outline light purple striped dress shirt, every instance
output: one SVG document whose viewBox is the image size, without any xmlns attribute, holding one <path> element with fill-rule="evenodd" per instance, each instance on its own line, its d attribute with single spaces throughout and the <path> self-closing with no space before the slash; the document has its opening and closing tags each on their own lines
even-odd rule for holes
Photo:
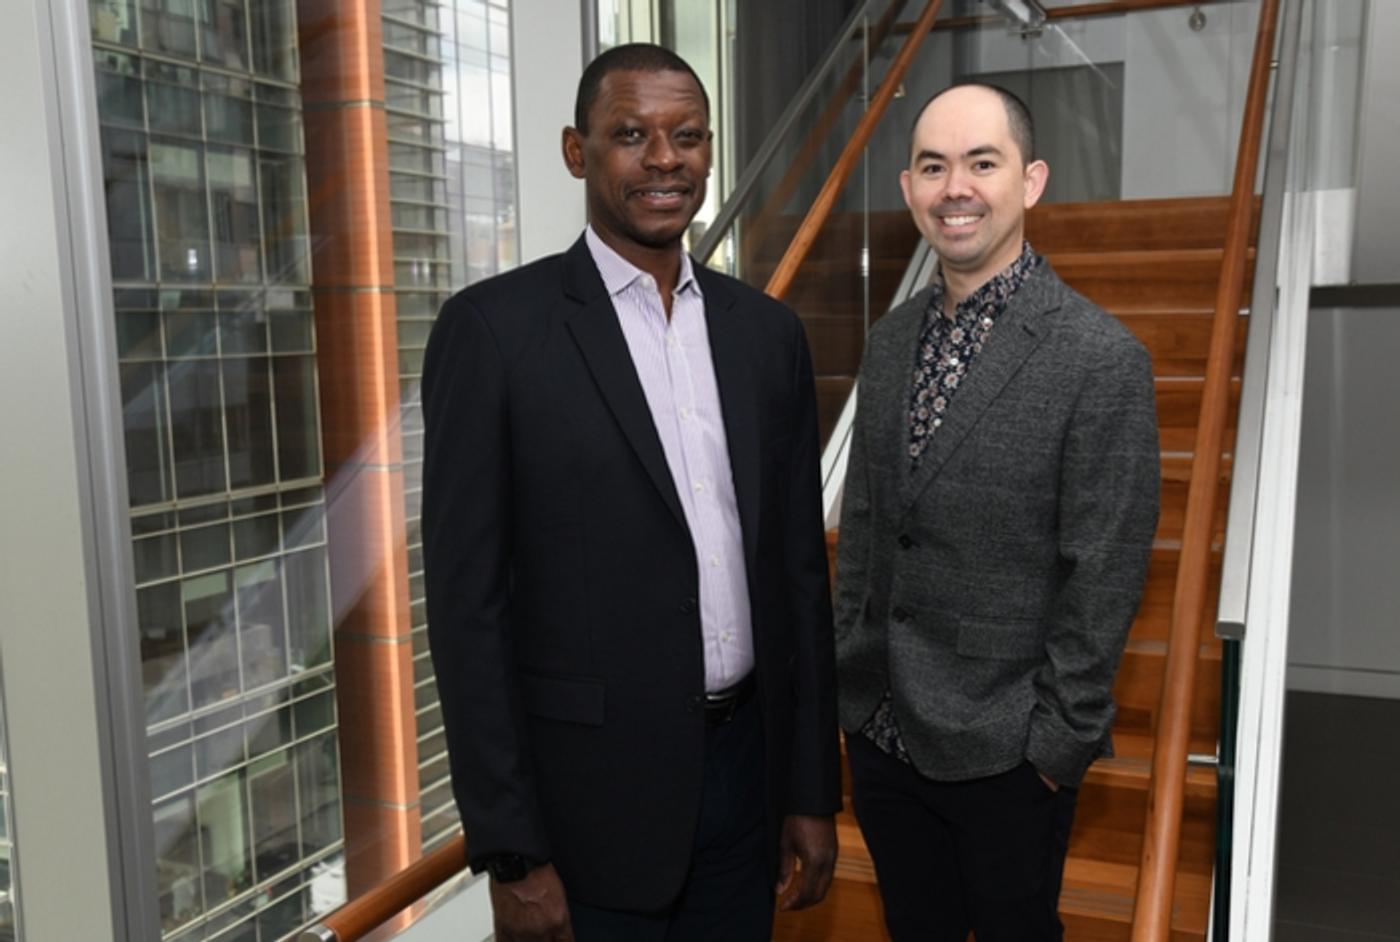
<svg viewBox="0 0 1400 942">
<path fill-rule="evenodd" d="M 708 337 L 703 297 L 688 254 L 681 252 L 681 269 L 669 323 L 655 280 L 613 251 L 588 227 L 585 239 L 614 305 L 657 430 L 695 548 L 699 576 L 701 617 L 707 692 L 719 691 L 741 681 L 754 665 L 750 603 L 744 563 L 741 532 L 725 430 Z"/>
</svg>

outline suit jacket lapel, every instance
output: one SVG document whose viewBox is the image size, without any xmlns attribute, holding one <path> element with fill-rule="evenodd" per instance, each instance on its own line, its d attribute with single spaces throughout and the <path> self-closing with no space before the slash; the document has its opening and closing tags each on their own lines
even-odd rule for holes
<svg viewBox="0 0 1400 942">
<path fill-rule="evenodd" d="M 760 424 L 757 396 L 752 383 L 753 370 L 749 357 L 748 327 L 743 312 L 737 308 L 735 296 L 721 280 L 712 276 L 707 269 L 696 263 L 694 270 L 705 300 L 707 330 L 722 412 L 746 558 L 750 561 L 756 560 L 760 485 Z"/>
<path fill-rule="evenodd" d="M 566 318 L 567 325 L 586 362 L 603 397 L 659 493 L 682 527 L 686 527 L 685 518 L 645 396 L 614 308 L 584 239 L 580 237 L 565 257 L 565 287 L 567 295 L 579 305 Z"/>
<path fill-rule="evenodd" d="M 932 481 L 1045 337 L 1044 315 L 1059 306 L 1060 298 L 1052 283 L 1042 276 L 1050 269 L 1042 259 L 1037 268 L 1012 296 L 1006 309 L 997 320 L 987 341 L 949 407 L 946 419 L 934 435 L 915 472 L 905 477 L 904 504 L 910 506 Z"/>
</svg>

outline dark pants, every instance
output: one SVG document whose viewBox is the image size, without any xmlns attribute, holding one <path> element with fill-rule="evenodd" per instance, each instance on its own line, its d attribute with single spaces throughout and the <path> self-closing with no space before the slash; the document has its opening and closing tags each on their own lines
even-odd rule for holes
<svg viewBox="0 0 1400 942">
<path fill-rule="evenodd" d="M 729 724 L 706 731 L 705 779 L 690 872 L 677 902 L 660 913 L 635 913 L 601 909 L 570 901 L 570 914 L 577 942 L 766 942 L 771 939 L 774 899 L 766 862 L 764 807 L 764 740 L 757 697 L 740 709 Z"/>
<path fill-rule="evenodd" d="M 885 753 L 863 736 L 855 733 L 846 737 L 854 810 L 875 867 L 889 932 L 894 942 L 965 942 L 970 930 L 979 942 L 1057 942 L 1064 936 L 1057 909 L 1077 790 L 1063 787 L 1053 793 L 1028 761 L 1003 774 L 962 782 L 937 782 L 922 775 L 913 767 Z"/>
</svg>

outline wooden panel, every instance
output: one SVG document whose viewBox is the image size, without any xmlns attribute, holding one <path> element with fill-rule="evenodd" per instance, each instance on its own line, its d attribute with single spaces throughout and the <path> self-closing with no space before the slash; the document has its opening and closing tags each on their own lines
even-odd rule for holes
<svg viewBox="0 0 1400 942">
<path fill-rule="evenodd" d="M 1027 214 L 1026 237 L 1039 252 L 1101 252 L 1219 248 L 1223 247 L 1229 208 L 1229 197 L 1214 197 L 1085 203 L 1040 204 Z M 1257 232 L 1260 203 L 1256 198 L 1253 231 Z"/>
</svg>

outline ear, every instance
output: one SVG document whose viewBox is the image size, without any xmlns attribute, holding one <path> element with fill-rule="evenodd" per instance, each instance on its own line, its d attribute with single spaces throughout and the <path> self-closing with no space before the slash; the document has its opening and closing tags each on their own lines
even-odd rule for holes
<svg viewBox="0 0 1400 942">
<path fill-rule="evenodd" d="M 901 189 L 906 206 L 912 210 L 914 208 L 911 199 L 911 176 L 909 170 L 905 170 L 901 172 L 899 179 Z"/>
<path fill-rule="evenodd" d="M 1028 210 L 1036 204 L 1043 193 L 1048 180 L 1049 172 L 1048 165 L 1042 160 L 1035 160 L 1025 168 L 1025 185 L 1024 208 Z"/>
<path fill-rule="evenodd" d="M 578 179 L 583 179 L 585 175 L 585 166 L 583 140 L 583 135 L 574 127 L 564 127 L 562 134 L 562 151 L 565 164 L 571 175 Z"/>
</svg>

